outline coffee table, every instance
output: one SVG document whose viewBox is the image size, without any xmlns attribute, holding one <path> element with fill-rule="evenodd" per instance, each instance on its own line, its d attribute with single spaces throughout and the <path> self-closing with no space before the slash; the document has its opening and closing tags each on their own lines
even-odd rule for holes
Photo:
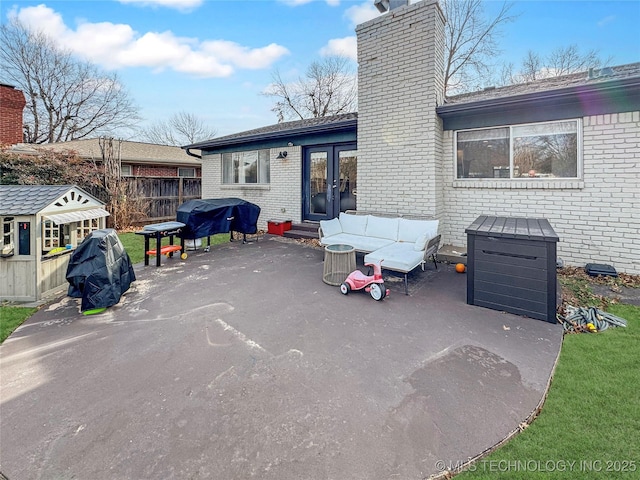
<svg viewBox="0 0 640 480">
<path fill-rule="evenodd" d="M 344 244 L 334 244 L 325 247 L 325 251 L 323 275 L 323 282 L 333 286 L 338 286 L 342 284 L 350 273 L 356 269 L 356 262 L 355 249 L 353 246 Z"/>
</svg>

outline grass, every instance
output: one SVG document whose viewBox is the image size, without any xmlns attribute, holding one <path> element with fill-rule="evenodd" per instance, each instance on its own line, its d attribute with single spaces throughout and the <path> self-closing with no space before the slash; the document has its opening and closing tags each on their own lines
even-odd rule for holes
<svg viewBox="0 0 640 480">
<path fill-rule="evenodd" d="M 128 232 L 126 233 L 121 233 L 118 235 L 133 264 L 135 264 L 144 261 L 144 236 L 135 234 L 134 232 Z M 211 246 L 221 244 L 229 241 L 230 237 L 229 234 L 218 234 L 211 237 Z M 169 238 L 162 238 L 162 245 L 169 245 Z M 155 248 L 155 239 L 150 242 L 150 248 Z M 203 245 L 206 245 L 206 239 L 203 239 Z M 179 239 L 175 239 L 175 243 L 179 243 Z"/>
<path fill-rule="evenodd" d="M 2 343 L 11 333 L 37 310 L 37 308 L 31 308 L 8 306 L 0 306 L 0 343 Z"/>
<path fill-rule="evenodd" d="M 525 430 L 493 453 L 477 462 L 471 469 L 455 476 L 461 480 L 492 479 L 570 479 L 575 478 L 610 479 L 636 479 L 640 468 L 640 445 L 638 441 L 640 429 L 640 391 L 637 380 L 640 363 L 638 347 L 640 343 L 640 307 L 620 304 L 608 306 L 608 311 L 627 320 L 627 328 L 613 328 L 597 334 L 565 334 L 561 353 L 549 393 L 543 408 L 536 420 Z"/>
</svg>

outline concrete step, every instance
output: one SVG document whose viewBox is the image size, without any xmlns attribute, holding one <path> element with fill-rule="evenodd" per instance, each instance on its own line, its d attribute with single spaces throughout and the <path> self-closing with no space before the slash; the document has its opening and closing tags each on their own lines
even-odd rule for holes
<svg viewBox="0 0 640 480">
<path fill-rule="evenodd" d="M 303 222 L 292 224 L 292 228 L 289 230 L 284 232 L 284 237 L 298 239 L 319 239 L 318 232 L 319 223 L 315 222 Z"/>
<path fill-rule="evenodd" d="M 312 232 L 305 230 L 297 230 L 293 228 L 284 232 L 283 236 L 287 238 L 309 238 L 309 239 L 313 238 L 318 239 L 318 231 Z"/>
<path fill-rule="evenodd" d="M 442 262 L 451 263 L 460 263 L 467 264 L 466 247 L 455 246 L 451 245 L 444 245 L 438 250 L 437 257 L 438 261 Z"/>
</svg>

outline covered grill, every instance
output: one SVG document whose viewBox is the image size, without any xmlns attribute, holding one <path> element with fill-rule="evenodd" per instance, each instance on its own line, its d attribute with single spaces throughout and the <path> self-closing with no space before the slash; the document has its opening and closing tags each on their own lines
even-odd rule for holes
<svg viewBox="0 0 640 480">
<path fill-rule="evenodd" d="M 131 283 L 136 280 L 135 274 L 130 259 L 114 229 L 95 230 L 86 237 L 73 253 L 69 261 L 65 279 L 69 282 L 68 295 L 75 298 L 81 298 L 81 311 L 110 307 L 118 303 L 121 297 L 129 288 Z"/>
<path fill-rule="evenodd" d="M 194 240 L 221 233 L 238 232 L 245 235 L 257 233 L 257 223 L 260 212 L 260 207 L 254 204 L 238 198 L 224 198 L 220 199 L 198 199 L 185 202 L 178 208 L 176 221 L 186 224 L 180 236 L 184 239 Z"/>
</svg>

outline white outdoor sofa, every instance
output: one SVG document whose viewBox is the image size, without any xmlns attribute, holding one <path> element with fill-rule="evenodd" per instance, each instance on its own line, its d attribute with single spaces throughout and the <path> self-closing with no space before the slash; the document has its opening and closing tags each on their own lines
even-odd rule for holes
<svg viewBox="0 0 640 480">
<path fill-rule="evenodd" d="M 437 232 L 438 228 L 438 220 L 429 220 L 413 219 L 396 216 L 392 217 L 373 214 L 367 214 L 347 212 L 341 212 L 338 218 L 320 221 L 319 234 L 321 245 L 344 244 L 353 246 L 356 251 L 365 253 L 364 264 L 380 262 L 382 269 L 400 272 L 404 274 L 405 294 L 408 294 L 408 273 L 420 265 L 424 271 L 424 264 L 431 257 L 437 270 L 436 256 L 441 237 Z"/>
</svg>

